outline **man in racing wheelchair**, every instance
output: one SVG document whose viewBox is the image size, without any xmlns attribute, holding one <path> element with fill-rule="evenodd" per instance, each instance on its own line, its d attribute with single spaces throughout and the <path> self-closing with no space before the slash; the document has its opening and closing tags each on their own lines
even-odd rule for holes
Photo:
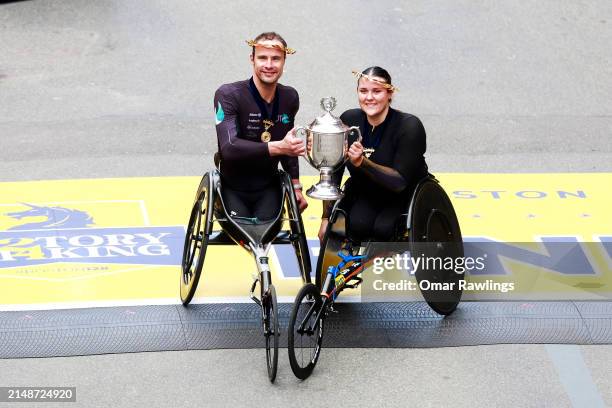
<svg viewBox="0 0 612 408">
<path fill-rule="evenodd" d="M 184 306 L 190 302 L 196 290 L 208 245 L 238 244 L 253 255 L 257 264 L 258 274 L 251 287 L 251 298 L 262 308 L 262 321 L 266 343 L 268 372 L 271 382 L 276 376 L 279 331 L 275 288 L 272 283 L 267 254 L 272 244 L 293 244 L 303 282 L 310 282 L 311 267 L 306 237 L 300 213 L 308 206 L 301 192 L 302 187 L 299 181 L 298 157 L 305 152 L 304 142 L 294 136 L 293 125 L 299 106 L 298 93 L 291 87 L 279 84 L 287 54 L 293 53 L 281 36 L 271 31 L 261 34 L 247 44 L 252 48 L 250 58 L 254 73 L 250 79 L 223 85 L 216 91 L 214 101 L 218 150 L 215 159 L 217 169 L 207 173 L 200 183 L 191 215 L 185 241 L 181 281 L 181 298 Z M 285 220 L 289 221 L 289 231 L 281 231 Z M 213 231 L 214 221 L 221 226 L 221 231 Z M 253 295 L 259 283 L 260 297 Z M 284 170 L 277 169 L 279 162 Z"/>
</svg>

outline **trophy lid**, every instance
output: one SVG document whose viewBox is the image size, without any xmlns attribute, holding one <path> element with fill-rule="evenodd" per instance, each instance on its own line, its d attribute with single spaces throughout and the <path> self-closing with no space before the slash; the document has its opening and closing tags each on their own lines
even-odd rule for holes
<svg viewBox="0 0 612 408">
<path fill-rule="evenodd" d="M 331 111 L 336 107 L 336 99 L 333 97 L 326 97 L 321 99 L 321 106 L 325 112 L 324 114 L 318 117 L 310 124 L 309 128 L 312 132 L 319 133 L 337 133 L 344 132 L 347 128 L 340 119 L 332 114 Z"/>
</svg>

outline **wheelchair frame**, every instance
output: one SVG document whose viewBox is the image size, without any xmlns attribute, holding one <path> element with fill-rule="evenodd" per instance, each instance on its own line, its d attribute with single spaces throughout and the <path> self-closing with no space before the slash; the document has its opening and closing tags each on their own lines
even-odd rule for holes
<svg viewBox="0 0 612 408">
<path fill-rule="evenodd" d="M 185 239 L 180 284 L 180 294 L 183 305 L 187 306 L 191 301 L 196 291 L 203 268 L 207 248 L 211 245 L 239 245 L 253 255 L 258 273 L 250 287 L 250 298 L 261 308 L 263 332 L 266 342 L 266 351 L 268 374 L 271 382 L 275 380 L 278 361 L 278 338 L 280 334 L 278 319 L 277 298 L 270 271 L 268 254 L 272 244 L 290 244 L 294 247 L 303 283 L 310 283 L 311 265 L 305 231 L 291 180 L 288 174 L 279 169 L 279 178 L 282 190 L 281 207 L 275 219 L 257 226 L 263 233 L 256 236 L 229 215 L 223 200 L 220 172 L 216 169 L 204 175 L 197 190 L 190 217 Z M 283 230 L 283 221 L 289 221 L 289 230 Z M 220 230 L 213 230 L 215 221 L 221 226 Z M 254 294 L 258 283 L 260 288 L 259 297 Z"/>
<path fill-rule="evenodd" d="M 391 242 L 408 242 L 410 247 L 427 242 L 451 242 L 461 249 L 460 253 L 453 254 L 453 256 L 463 256 L 461 231 L 455 211 L 448 196 L 437 180 L 432 174 L 428 175 L 418 182 L 410 201 L 406 212 L 401 214 L 396 222 L 394 237 Z M 334 266 L 341 262 L 341 258 L 338 254 L 346 241 L 352 242 L 348 236 L 348 217 L 346 213 L 340 206 L 342 200 L 338 200 L 333 207 L 329 222 L 319 254 L 315 271 L 315 283 L 318 288 L 322 289 L 329 266 Z M 461 293 L 459 291 L 457 299 L 449 302 L 435 302 L 427 293 L 423 293 L 426 301 L 433 310 L 442 315 L 449 315 L 455 310 L 460 300 Z M 438 225 L 443 224 L 447 232 L 446 236 L 433 229 L 434 223 Z M 429 277 L 417 274 L 418 281 Z M 463 278 L 464 274 L 456 274 L 458 278 Z"/>
<path fill-rule="evenodd" d="M 345 288 L 356 288 L 362 283 L 360 275 L 368 260 L 362 255 L 353 253 L 354 249 L 360 246 L 347 237 L 347 213 L 339 207 L 341 199 L 334 206 L 319 254 L 316 271 L 316 285 L 306 283 L 298 293 L 293 306 L 288 329 L 288 353 L 292 370 L 297 378 L 304 379 L 311 374 L 318 360 L 322 345 L 325 318 L 333 309 L 333 305 L 338 294 Z M 435 243 L 431 247 L 442 254 L 454 251 L 453 256 L 463 256 L 463 249 L 461 233 L 456 215 L 450 200 L 434 176 L 430 174 L 417 184 L 406 213 L 399 215 L 393 242 L 409 242 L 410 253 L 414 253 L 414 245 L 422 243 Z M 461 290 L 442 295 L 437 291 L 422 291 L 423 297 L 432 309 L 442 315 L 450 315 L 460 302 Z M 463 278 L 464 274 L 458 274 L 453 271 L 443 276 L 438 270 L 416 272 L 416 277 L 419 282 L 424 279 L 456 281 Z M 309 349 L 308 357 L 304 360 L 304 349 Z"/>
</svg>

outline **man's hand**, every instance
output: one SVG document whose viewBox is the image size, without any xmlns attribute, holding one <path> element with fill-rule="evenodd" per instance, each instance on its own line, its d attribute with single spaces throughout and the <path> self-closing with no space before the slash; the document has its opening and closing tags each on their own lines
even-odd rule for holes
<svg viewBox="0 0 612 408">
<path fill-rule="evenodd" d="M 295 129 L 291 129 L 281 141 L 277 141 L 269 142 L 268 145 L 269 151 L 271 156 L 276 156 L 280 155 L 289 156 L 301 156 L 305 154 L 306 150 L 302 139 L 295 137 Z"/>
<path fill-rule="evenodd" d="M 318 234 L 318 237 L 321 244 L 323 243 L 323 240 L 329 221 L 327 218 L 323 218 L 321 221 L 321 223 Z"/>
<path fill-rule="evenodd" d="M 350 162 L 356 167 L 360 167 L 364 159 L 363 152 L 364 149 L 360 142 L 355 141 L 350 147 L 348 151 L 348 155 Z"/>
<path fill-rule="evenodd" d="M 300 189 L 294 189 L 296 198 L 299 208 L 300 213 L 302 213 L 308 206 L 308 204 Z"/>
</svg>

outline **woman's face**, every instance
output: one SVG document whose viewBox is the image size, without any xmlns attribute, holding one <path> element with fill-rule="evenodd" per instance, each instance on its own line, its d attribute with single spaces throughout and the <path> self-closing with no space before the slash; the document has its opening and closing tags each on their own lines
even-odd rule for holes
<svg viewBox="0 0 612 408">
<path fill-rule="evenodd" d="M 362 77 L 358 82 L 358 98 L 361 109 L 370 117 L 374 117 L 383 113 L 390 104 L 392 96 L 392 92 L 380 84 Z M 372 78 L 385 82 L 384 78 L 376 77 Z"/>
</svg>

